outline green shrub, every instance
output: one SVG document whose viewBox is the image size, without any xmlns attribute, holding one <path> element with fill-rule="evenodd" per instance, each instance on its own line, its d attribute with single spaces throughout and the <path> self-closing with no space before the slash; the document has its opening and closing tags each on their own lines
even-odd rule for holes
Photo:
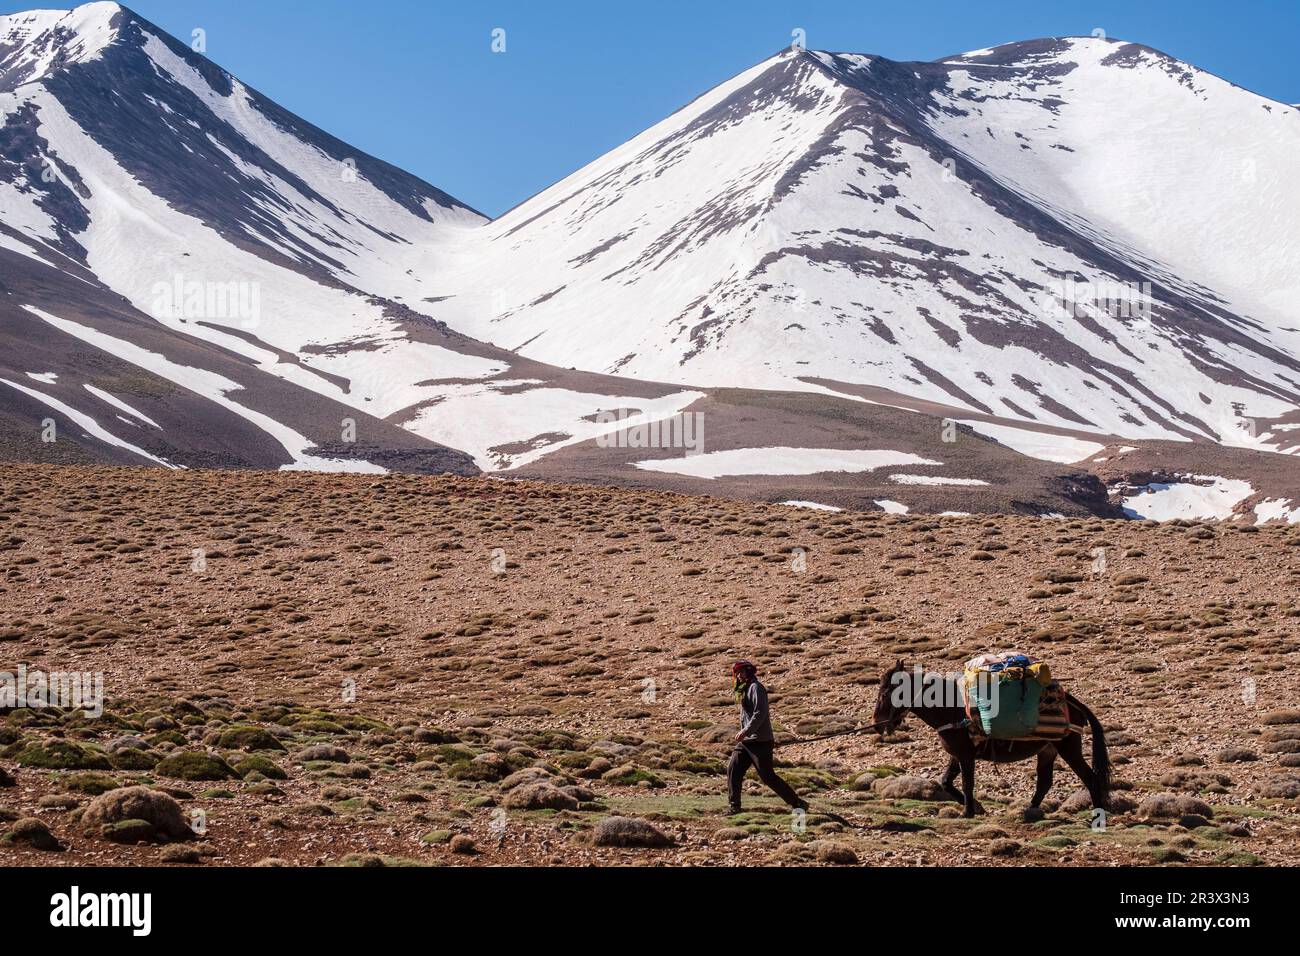
<svg viewBox="0 0 1300 956">
<path fill-rule="evenodd" d="M 224 780 L 238 778 L 239 774 L 222 758 L 202 751 L 187 751 L 166 757 L 158 763 L 155 769 L 156 773 L 162 776 L 194 781 Z"/>
<path fill-rule="evenodd" d="M 253 726 L 234 726 L 222 731 L 218 739 L 218 746 L 226 749 L 252 751 L 263 750 L 282 751 L 286 749 L 281 742 L 266 730 Z"/>
<path fill-rule="evenodd" d="M 240 776 L 245 778 L 254 773 L 259 773 L 267 779 L 284 780 L 288 778 L 288 774 L 274 762 L 265 756 L 255 754 L 240 759 L 234 765 L 234 769 Z"/>
<path fill-rule="evenodd" d="M 43 769 L 112 770 L 109 759 L 101 752 L 69 741 L 59 740 L 52 740 L 47 742 L 34 741 L 25 745 L 16 755 L 16 762 L 21 766 Z"/>
</svg>

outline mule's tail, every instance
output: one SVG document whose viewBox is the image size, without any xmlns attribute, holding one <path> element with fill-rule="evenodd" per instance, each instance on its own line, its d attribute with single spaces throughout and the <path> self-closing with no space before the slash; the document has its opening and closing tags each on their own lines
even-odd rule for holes
<svg viewBox="0 0 1300 956">
<path fill-rule="evenodd" d="M 1097 787 L 1096 800 L 1102 808 L 1108 808 L 1111 783 L 1111 765 L 1102 725 L 1089 708 L 1072 695 L 1067 695 L 1069 704 L 1078 709 L 1085 718 L 1090 728 L 1092 745 L 1092 768 Z"/>
</svg>

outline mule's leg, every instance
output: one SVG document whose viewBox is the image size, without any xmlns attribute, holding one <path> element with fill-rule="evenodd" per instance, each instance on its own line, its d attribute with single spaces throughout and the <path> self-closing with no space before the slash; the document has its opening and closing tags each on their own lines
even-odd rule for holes
<svg viewBox="0 0 1300 956">
<path fill-rule="evenodd" d="M 1037 759 L 1037 777 L 1036 788 L 1030 805 L 1038 808 L 1052 786 L 1054 764 L 1057 754 L 1055 748 L 1049 745 L 1039 752 Z"/>
<path fill-rule="evenodd" d="M 1103 803 L 1097 790 L 1097 783 L 1095 775 L 1084 757 L 1081 734 L 1071 733 L 1056 745 L 1058 752 L 1066 764 L 1078 775 L 1091 797 L 1094 808 L 1102 807 Z"/>
<path fill-rule="evenodd" d="M 962 786 L 964 810 L 963 814 L 964 818 L 972 818 L 981 810 L 974 796 L 975 766 L 975 756 L 973 748 L 963 750 L 959 757 L 962 780 Z"/>
<path fill-rule="evenodd" d="M 959 760 L 955 757 L 951 757 L 948 767 L 941 780 L 941 788 L 960 803 L 965 804 L 964 794 L 955 787 L 954 782 L 960 770 L 961 766 Z"/>
</svg>

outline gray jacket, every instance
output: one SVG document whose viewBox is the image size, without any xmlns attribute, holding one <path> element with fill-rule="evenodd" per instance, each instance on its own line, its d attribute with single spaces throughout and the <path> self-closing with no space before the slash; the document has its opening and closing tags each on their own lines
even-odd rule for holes
<svg viewBox="0 0 1300 956">
<path fill-rule="evenodd" d="M 774 735 L 771 722 L 767 691 L 762 684 L 755 680 L 748 685 L 743 694 L 740 701 L 742 713 L 741 728 L 744 740 L 758 742 L 774 742 Z"/>
</svg>

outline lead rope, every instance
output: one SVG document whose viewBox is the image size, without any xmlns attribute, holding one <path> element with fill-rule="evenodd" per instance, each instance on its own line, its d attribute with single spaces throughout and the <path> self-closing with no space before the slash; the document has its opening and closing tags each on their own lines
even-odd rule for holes
<svg viewBox="0 0 1300 956">
<path fill-rule="evenodd" d="M 773 747 L 781 747 L 791 745 L 802 744 L 845 736 L 854 735 L 862 733 L 875 732 L 885 724 L 873 724 L 868 726 L 804 738 L 799 738 L 776 742 Z"/>
</svg>

